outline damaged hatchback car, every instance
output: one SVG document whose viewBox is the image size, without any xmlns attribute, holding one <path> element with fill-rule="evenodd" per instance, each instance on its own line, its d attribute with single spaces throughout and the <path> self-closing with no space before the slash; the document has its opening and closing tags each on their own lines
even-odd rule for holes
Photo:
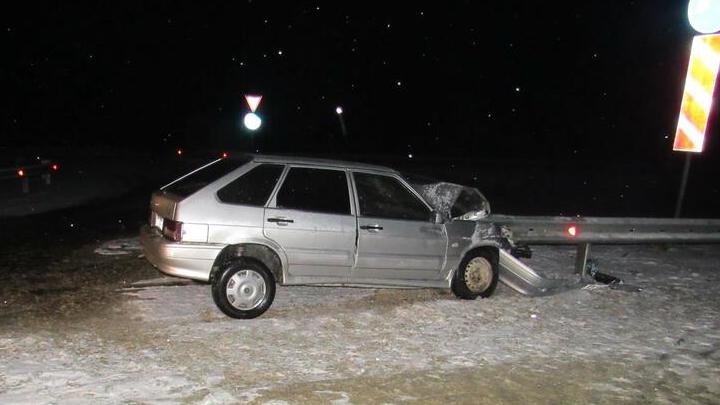
<svg viewBox="0 0 720 405">
<path fill-rule="evenodd" d="M 242 158 L 219 159 L 171 182 L 152 195 L 150 221 L 140 232 L 146 258 L 165 274 L 210 282 L 213 300 L 222 312 L 234 318 L 254 318 L 265 312 L 273 302 L 276 285 L 311 285 L 449 288 L 461 299 L 491 296 L 497 284 L 499 252 L 503 239 L 498 228 L 490 224 L 481 225 L 473 220 L 489 214 L 489 204 L 478 190 L 453 184 L 408 178 L 389 168 L 366 164 L 306 158 L 249 155 Z"/>
</svg>

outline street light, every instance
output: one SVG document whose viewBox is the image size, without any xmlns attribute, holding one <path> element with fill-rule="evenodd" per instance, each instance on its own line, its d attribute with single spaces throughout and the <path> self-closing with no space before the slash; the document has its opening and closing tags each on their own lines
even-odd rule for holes
<svg viewBox="0 0 720 405">
<path fill-rule="evenodd" d="M 337 106 L 335 110 L 339 120 L 342 134 L 345 140 L 346 142 L 347 140 L 347 131 L 344 120 L 343 115 L 344 110 L 341 106 Z"/>
<path fill-rule="evenodd" d="M 250 112 L 245 115 L 243 119 L 243 123 L 246 128 L 251 131 L 254 131 L 258 129 L 262 124 L 262 119 L 256 113 L 252 112 Z"/>
<path fill-rule="evenodd" d="M 700 33 L 709 34 L 720 30 L 720 0 L 690 0 L 688 7 L 688 18 L 691 26 Z"/>
</svg>

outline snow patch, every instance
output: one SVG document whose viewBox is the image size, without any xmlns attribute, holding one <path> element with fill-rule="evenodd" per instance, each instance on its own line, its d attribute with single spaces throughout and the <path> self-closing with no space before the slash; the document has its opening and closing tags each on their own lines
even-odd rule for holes
<svg viewBox="0 0 720 405">
<path fill-rule="evenodd" d="M 93 251 L 97 254 L 104 255 L 120 255 L 135 254 L 143 250 L 138 237 L 132 238 L 118 239 L 105 242 Z"/>
</svg>

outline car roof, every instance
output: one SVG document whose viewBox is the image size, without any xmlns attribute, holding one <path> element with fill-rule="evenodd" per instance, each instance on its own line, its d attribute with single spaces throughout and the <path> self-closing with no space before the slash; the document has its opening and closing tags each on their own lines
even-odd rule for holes
<svg viewBox="0 0 720 405">
<path fill-rule="evenodd" d="M 314 165 L 339 168 L 348 169 L 355 169 L 379 171 L 395 174 L 400 174 L 397 170 L 382 166 L 348 161 L 327 159 L 292 156 L 268 155 L 252 154 L 252 160 L 257 162 L 276 163 L 290 164 L 309 165 Z"/>
</svg>

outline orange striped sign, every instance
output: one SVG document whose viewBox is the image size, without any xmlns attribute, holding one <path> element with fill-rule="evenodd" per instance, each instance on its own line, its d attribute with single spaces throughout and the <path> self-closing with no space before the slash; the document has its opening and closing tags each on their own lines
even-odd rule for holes
<svg viewBox="0 0 720 405">
<path fill-rule="evenodd" d="M 693 41 L 679 119 L 673 147 L 673 151 L 696 152 L 702 152 L 703 144 L 709 115 L 711 110 L 715 83 L 720 65 L 720 34 L 696 36 Z"/>
</svg>

